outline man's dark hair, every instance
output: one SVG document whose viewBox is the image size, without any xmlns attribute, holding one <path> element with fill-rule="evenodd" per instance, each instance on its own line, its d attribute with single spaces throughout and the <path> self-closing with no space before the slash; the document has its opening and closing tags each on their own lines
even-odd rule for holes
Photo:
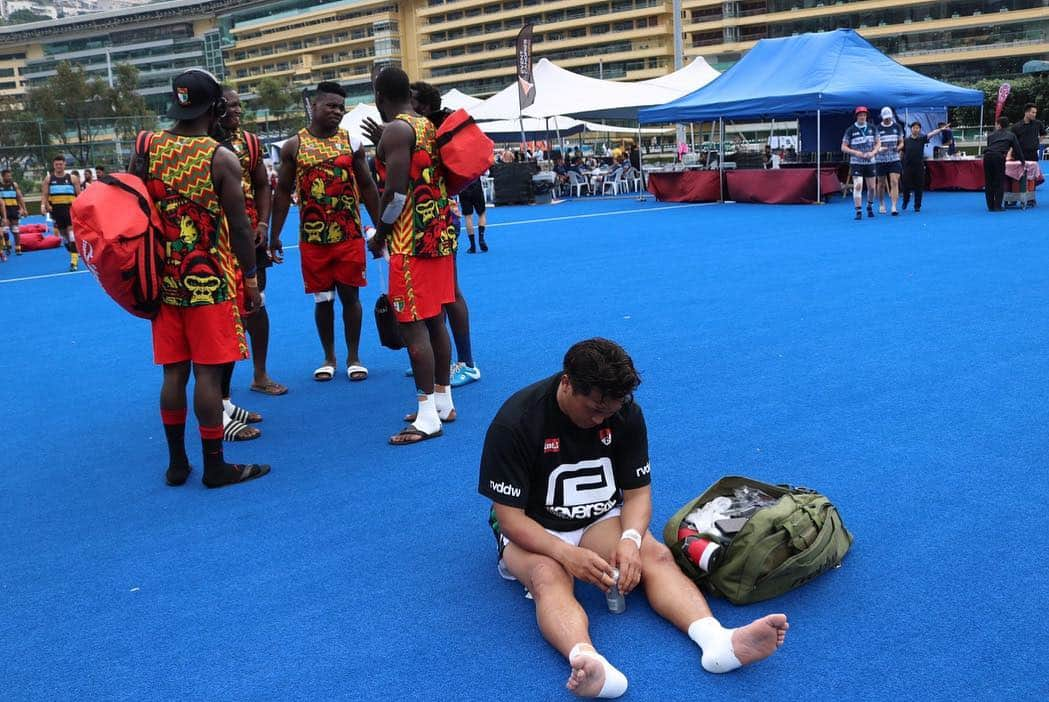
<svg viewBox="0 0 1049 702">
<path fill-rule="evenodd" d="M 234 86 L 228 85 L 221 85 L 221 92 L 224 93 L 228 92 L 236 95 L 240 95 L 237 90 Z"/>
<path fill-rule="evenodd" d="M 96 171 L 101 170 L 105 171 L 105 166 L 103 165 L 97 165 L 94 167 Z"/>
<path fill-rule="evenodd" d="M 947 123 L 945 122 L 938 122 L 937 126 L 939 127 L 937 128 L 944 127 L 945 127 Z"/>
<path fill-rule="evenodd" d="M 431 113 L 437 112 L 441 109 L 442 103 L 440 92 L 431 84 L 421 81 L 417 81 L 410 84 L 410 90 L 415 92 L 415 99 L 420 103 L 426 106 Z"/>
<path fill-rule="evenodd" d="M 1033 108 L 1037 109 L 1037 105 L 1034 103 L 1029 102 L 1024 105 L 1023 111 L 1026 112 Z"/>
<path fill-rule="evenodd" d="M 374 82 L 374 91 L 388 100 L 400 102 L 410 100 L 410 81 L 408 76 L 401 68 L 394 66 L 388 66 L 378 73 Z"/>
<path fill-rule="evenodd" d="M 11 174 L 11 170 L 6 168 L 2 170 L 0 170 L 0 176 L 4 175 Z"/>
<path fill-rule="evenodd" d="M 64 155 L 60 154 L 53 157 L 52 162 L 53 163 L 57 161 L 60 161 L 65 162 L 66 159 L 65 159 Z"/>
<path fill-rule="evenodd" d="M 921 125 L 920 122 L 916 121 L 915 121 L 908 125 L 912 127 L 914 126 L 918 126 L 920 129 Z"/>
<path fill-rule="evenodd" d="M 604 397 L 617 400 L 627 397 L 639 386 L 641 379 L 634 366 L 631 358 L 621 346 L 607 339 L 601 338 L 593 338 L 575 343 L 564 356 L 563 370 L 576 394 L 588 395 L 595 389 Z"/>
<path fill-rule="evenodd" d="M 340 84 L 330 81 L 323 81 L 318 84 L 316 91 L 316 95 L 327 94 L 336 95 L 345 98 L 347 97 L 347 92 Z"/>
<path fill-rule="evenodd" d="M 1009 119 L 1005 116 L 1001 116 L 997 121 L 998 127 L 1003 129 L 1009 127 L 1010 123 Z"/>
</svg>

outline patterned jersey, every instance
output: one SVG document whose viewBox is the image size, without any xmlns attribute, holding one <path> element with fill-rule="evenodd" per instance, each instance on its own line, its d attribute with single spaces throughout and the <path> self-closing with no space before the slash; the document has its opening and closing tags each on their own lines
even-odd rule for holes
<svg viewBox="0 0 1049 702">
<path fill-rule="evenodd" d="M 236 264 L 232 254 L 227 225 L 212 178 L 212 161 L 219 143 L 208 136 L 179 136 L 166 132 L 156 132 L 149 147 L 149 166 L 147 188 L 163 220 L 163 239 L 165 247 L 165 262 L 162 274 L 161 298 L 163 303 L 180 307 L 189 307 L 213 304 L 235 299 L 235 278 Z"/>
<path fill-rule="evenodd" d="M 259 222 L 259 216 L 254 194 L 254 188 L 252 180 L 252 174 L 257 165 L 260 152 L 260 145 L 256 135 L 237 129 L 223 144 L 235 153 L 239 159 L 242 171 L 242 185 L 248 217 L 253 231 L 257 229 Z M 249 150 L 248 139 L 254 140 L 254 147 Z M 253 150 L 255 156 L 253 160 Z"/>
<path fill-rule="evenodd" d="M 389 240 L 389 250 L 391 254 L 400 254 L 421 258 L 435 258 L 453 254 L 457 246 L 457 232 L 452 220 L 451 203 L 439 165 L 435 128 L 428 118 L 400 114 L 397 118 L 409 124 L 415 133 L 414 145 L 410 164 L 408 189 L 405 207 L 394 225 Z M 376 164 L 381 177 L 385 180 L 385 164 L 376 159 Z"/>
<path fill-rule="evenodd" d="M 855 123 L 846 130 L 842 141 L 851 148 L 863 152 L 869 152 L 873 149 L 876 139 L 876 131 L 874 127 L 869 124 L 862 125 L 862 127 Z M 873 159 L 862 158 L 854 154 L 850 154 L 850 164 L 868 165 L 874 163 Z"/>
<path fill-rule="evenodd" d="M 877 155 L 875 160 L 880 163 L 890 163 L 900 161 L 900 155 L 898 149 L 904 137 L 903 128 L 897 122 L 893 122 L 890 126 L 879 124 L 875 127 L 880 140 L 881 148 Z"/>
<path fill-rule="evenodd" d="M 60 178 L 52 173 L 49 178 L 48 191 L 48 201 L 51 206 L 58 207 L 70 207 L 74 201 L 76 194 L 71 174 L 67 173 Z"/>
<path fill-rule="evenodd" d="M 332 138 L 323 139 L 314 136 L 306 129 L 299 131 L 299 145 L 296 161 L 297 185 L 300 221 L 300 243 L 333 244 L 352 239 L 362 238 L 362 228 L 359 210 L 359 193 L 353 169 L 354 147 L 348 133 L 340 128 Z"/>
</svg>

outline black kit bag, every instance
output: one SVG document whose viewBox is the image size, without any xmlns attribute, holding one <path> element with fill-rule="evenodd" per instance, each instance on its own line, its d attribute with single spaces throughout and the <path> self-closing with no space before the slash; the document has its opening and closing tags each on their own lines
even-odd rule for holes
<svg viewBox="0 0 1049 702">
<path fill-rule="evenodd" d="M 405 347 L 398 322 L 388 296 L 386 293 L 381 293 L 376 301 L 374 312 L 377 331 L 381 345 L 392 350 L 399 350 Z"/>
</svg>

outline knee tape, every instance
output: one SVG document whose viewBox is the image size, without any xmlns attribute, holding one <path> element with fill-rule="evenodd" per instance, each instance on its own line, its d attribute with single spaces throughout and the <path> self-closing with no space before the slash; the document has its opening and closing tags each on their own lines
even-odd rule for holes
<svg viewBox="0 0 1049 702">
<path fill-rule="evenodd" d="M 265 293 L 264 291 L 260 291 L 260 307 L 265 305 Z"/>
<path fill-rule="evenodd" d="M 335 294 L 334 290 L 323 292 L 314 294 L 314 299 L 315 303 L 319 303 L 332 302 L 335 298 Z"/>
</svg>

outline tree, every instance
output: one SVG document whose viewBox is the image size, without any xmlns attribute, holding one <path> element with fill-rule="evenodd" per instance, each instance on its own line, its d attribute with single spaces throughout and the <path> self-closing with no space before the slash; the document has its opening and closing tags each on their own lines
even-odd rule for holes
<svg viewBox="0 0 1049 702">
<path fill-rule="evenodd" d="M 5 167 L 13 167 L 17 165 L 48 158 L 41 153 L 42 129 L 38 129 L 37 120 L 23 108 L 4 100 L 0 105 L 0 146 L 0 162 Z"/>
<path fill-rule="evenodd" d="M 27 9 L 19 9 L 10 13 L 8 18 L 5 23 L 10 25 L 25 23 L 43 21 L 49 21 L 53 18 L 49 16 L 37 14 Z"/>
<path fill-rule="evenodd" d="M 269 77 L 263 77 L 259 82 L 255 90 L 257 96 L 256 105 L 268 113 L 264 118 L 264 129 L 268 127 L 284 134 L 295 128 L 295 126 L 302 123 L 302 116 L 298 112 L 296 105 L 299 99 L 299 94 L 292 84 L 285 80 Z"/>
<path fill-rule="evenodd" d="M 993 122 L 999 88 L 1002 83 L 1009 83 L 1012 88 L 1001 113 L 1013 122 L 1023 119 L 1023 105 L 1029 102 L 1044 108 L 1049 100 L 1049 74 L 1042 73 L 1010 78 L 994 78 L 982 80 L 969 87 L 980 90 L 984 93 L 984 124 L 989 126 Z M 968 107 L 953 109 L 953 122 L 969 125 L 978 125 L 980 121 L 980 107 Z"/>
<path fill-rule="evenodd" d="M 43 120 L 42 128 L 48 142 L 55 138 L 69 150 L 76 149 L 75 155 L 81 163 L 86 161 L 85 133 L 90 130 L 90 118 L 100 116 L 107 102 L 108 85 L 97 78 L 88 79 L 82 68 L 64 61 L 56 67 L 56 74 L 45 84 L 30 90 L 27 95 L 27 105 L 29 112 L 38 116 Z M 70 138 L 72 132 L 76 135 L 75 147 Z"/>
<path fill-rule="evenodd" d="M 115 132 L 120 138 L 131 139 L 141 130 L 149 130 L 155 128 L 156 120 L 152 114 L 144 97 L 137 93 L 139 71 L 135 66 L 128 64 L 119 64 L 114 67 L 114 80 L 113 87 L 108 89 L 106 96 L 112 114 L 116 119 Z"/>
</svg>

